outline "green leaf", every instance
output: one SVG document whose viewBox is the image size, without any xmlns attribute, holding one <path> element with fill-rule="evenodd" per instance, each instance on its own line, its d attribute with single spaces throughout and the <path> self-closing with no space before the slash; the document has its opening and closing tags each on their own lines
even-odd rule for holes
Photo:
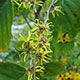
<svg viewBox="0 0 80 80">
<path fill-rule="evenodd" d="M 49 17 L 50 18 L 50 22 L 53 22 L 55 27 L 54 30 L 53 34 L 56 39 L 59 33 L 60 32 L 64 33 L 68 32 L 71 38 L 74 39 L 75 35 L 76 36 L 79 29 L 79 24 L 80 26 L 79 22 L 80 16 L 80 11 L 79 10 L 80 6 L 79 3 L 80 5 L 80 0 L 58 0 L 55 4 L 55 6 L 61 6 L 62 9 L 61 9 L 64 14 L 64 15 L 60 13 L 60 15 L 55 17 L 51 16 L 53 15 L 51 13 Z"/>
<path fill-rule="evenodd" d="M 8 50 L 8 46 L 10 42 L 11 37 L 12 39 L 11 31 L 11 27 L 13 19 L 13 10 L 12 3 L 10 1 L 12 0 L 0 0 L 0 51 L 4 52 Z"/>
<path fill-rule="evenodd" d="M 79 3 L 80 5 L 80 0 L 57 0 L 57 2 L 53 5 L 57 6 L 61 6 L 62 9 L 61 10 L 64 14 L 64 15 L 61 13 L 59 13 L 59 16 L 53 17 L 52 13 L 50 13 L 49 18 L 50 20 L 49 21 L 53 23 L 55 27 L 51 27 L 52 32 L 53 30 L 52 36 L 53 34 L 53 40 L 51 42 L 51 46 L 55 48 L 56 53 L 62 53 L 60 54 L 67 53 L 74 47 L 74 42 L 75 40 L 74 39 L 76 36 L 79 30 L 80 23 L 79 25 L 80 21 L 79 23 L 80 19 L 80 9 L 79 11 L 80 6 Z M 60 33 L 66 33 L 67 32 L 68 33 L 71 41 L 68 43 L 59 43 L 61 44 L 57 43 L 57 42 L 59 38 L 58 37 Z"/>
<path fill-rule="evenodd" d="M 27 70 L 23 67 L 14 63 L 10 62 L 3 62 L 1 63 L 0 64 L 0 80 L 4 80 L 4 77 L 6 79 L 7 77 L 7 80 L 17 80 L 23 76 L 24 76 L 24 75 L 26 71 Z"/>
<path fill-rule="evenodd" d="M 40 74 L 44 77 L 50 77 L 60 74 L 65 68 L 64 64 L 59 62 L 52 62 L 44 64 L 45 70 L 46 71 L 42 74 Z"/>
<path fill-rule="evenodd" d="M 72 48 L 73 50 L 74 45 L 74 41 L 71 41 L 67 43 L 58 43 L 53 39 L 52 38 L 51 45 L 52 51 L 53 49 L 54 48 L 57 54 L 64 54 L 68 53 Z"/>
<path fill-rule="evenodd" d="M 6 76 L 0 74 L 0 80 L 6 80 L 4 79 L 9 80 L 16 80 L 11 78 L 10 78 Z"/>
<path fill-rule="evenodd" d="M 21 80 L 28 80 L 28 76 L 26 72 L 25 75 L 18 79 Z"/>
</svg>

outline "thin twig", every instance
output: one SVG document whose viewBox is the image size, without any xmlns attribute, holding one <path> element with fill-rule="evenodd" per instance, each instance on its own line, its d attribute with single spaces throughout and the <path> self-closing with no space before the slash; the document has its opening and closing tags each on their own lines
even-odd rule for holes
<svg viewBox="0 0 80 80">
<path fill-rule="evenodd" d="M 46 18 L 48 21 L 49 17 L 50 10 L 53 5 L 55 1 L 56 0 L 52 0 L 52 1 L 47 11 L 47 15 Z M 47 20 L 46 23 L 44 24 L 47 24 Z"/>
<path fill-rule="evenodd" d="M 34 80 L 36 80 L 36 75 L 35 71 L 36 59 L 37 52 L 37 48 L 36 47 L 36 52 L 34 58 L 34 65 L 33 63 L 34 70 L 33 75 L 34 73 Z"/>
<path fill-rule="evenodd" d="M 27 19 L 25 15 L 22 13 L 23 16 L 30 29 L 32 29 L 32 28 Z"/>
</svg>

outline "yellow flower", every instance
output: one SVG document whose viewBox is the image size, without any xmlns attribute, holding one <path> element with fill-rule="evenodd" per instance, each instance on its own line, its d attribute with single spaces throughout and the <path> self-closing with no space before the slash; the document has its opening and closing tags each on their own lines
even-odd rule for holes
<svg viewBox="0 0 80 80">
<path fill-rule="evenodd" d="M 61 80 L 65 78 L 66 77 L 62 74 L 63 75 L 58 75 L 56 78 L 56 80 Z"/>
<path fill-rule="evenodd" d="M 65 75 L 66 76 L 65 79 L 72 79 L 72 74 L 70 72 L 66 72 Z"/>
<path fill-rule="evenodd" d="M 78 67 L 75 65 L 73 65 L 72 68 L 76 69 Z"/>
<path fill-rule="evenodd" d="M 67 62 L 67 58 L 64 56 L 62 56 L 61 59 L 65 64 Z"/>
</svg>

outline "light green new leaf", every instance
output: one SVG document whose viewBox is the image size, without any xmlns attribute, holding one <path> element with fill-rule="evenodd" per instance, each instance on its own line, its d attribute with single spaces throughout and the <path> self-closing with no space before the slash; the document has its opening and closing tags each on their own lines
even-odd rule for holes
<svg viewBox="0 0 80 80">
<path fill-rule="evenodd" d="M 5 80 L 3 79 L 10 80 L 17 80 L 23 76 L 24 76 L 24 75 L 26 71 L 27 70 L 23 67 L 14 63 L 10 62 L 1 62 L 0 65 L 0 80 Z"/>
<path fill-rule="evenodd" d="M 11 27 L 13 19 L 13 9 L 12 5 L 11 0 L 0 0 L 0 51 L 4 52 L 8 50 L 8 46 L 10 42 L 11 36 L 12 38 L 11 31 Z"/>
<path fill-rule="evenodd" d="M 64 64 L 59 62 L 52 62 L 44 64 L 45 70 L 46 71 L 42 74 L 40 74 L 44 77 L 50 77 L 60 74 L 65 68 Z"/>
</svg>

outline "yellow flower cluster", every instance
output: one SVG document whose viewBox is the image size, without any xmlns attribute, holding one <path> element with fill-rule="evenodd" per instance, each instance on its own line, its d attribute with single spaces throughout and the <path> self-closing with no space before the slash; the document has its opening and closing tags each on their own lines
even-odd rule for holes
<svg viewBox="0 0 80 80">
<path fill-rule="evenodd" d="M 61 10 L 61 6 L 57 6 L 53 7 L 54 8 L 50 11 L 52 14 L 54 18 L 57 14 L 58 17 L 60 13 L 64 15 L 64 14 Z"/>
<path fill-rule="evenodd" d="M 56 80 L 80 80 L 80 72 L 76 72 L 70 71 L 68 72 L 64 73 L 66 74 L 58 75 L 56 78 Z"/>
<path fill-rule="evenodd" d="M 68 33 L 68 32 L 64 33 L 59 33 L 58 38 L 57 44 L 58 43 L 67 43 L 71 41 L 70 38 L 69 34 Z"/>
<path fill-rule="evenodd" d="M 51 59 L 51 57 L 50 53 L 54 52 L 50 49 L 50 42 L 52 38 L 51 35 L 51 33 L 53 32 L 49 31 L 48 27 L 49 27 L 48 23 L 46 26 L 45 23 L 40 24 L 38 20 L 37 24 L 35 23 L 34 22 L 35 27 L 29 31 L 28 32 L 27 37 L 25 34 L 25 36 L 20 34 L 19 43 L 21 40 L 22 44 L 20 49 L 22 49 L 23 50 L 21 54 L 19 55 L 22 56 L 23 54 L 24 58 L 24 62 L 27 62 L 26 59 L 27 56 L 29 55 L 31 59 L 29 63 L 28 73 L 29 74 L 28 79 L 29 80 L 33 80 L 33 76 L 34 68 L 33 63 L 34 65 L 34 57 L 36 56 L 35 68 L 35 72 L 42 73 L 43 73 L 45 69 L 44 68 L 43 63 L 46 62 L 44 63 L 49 63 Z M 36 78 L 38 79 L 37 75 Z"/>
<path fill-rule="evenodd" d="M 40 6 L 42 6 L 41 2 L 42 4 L 43 2 L 42 1 L 32 0 L 12 0 L 18 7 L 20 9 L 25 8 L 23 9 L 31 8 L 29 7 L 33 6 L 35 12 L 37 12 L 36 8 L 36 4 Z"/>
</svg>

